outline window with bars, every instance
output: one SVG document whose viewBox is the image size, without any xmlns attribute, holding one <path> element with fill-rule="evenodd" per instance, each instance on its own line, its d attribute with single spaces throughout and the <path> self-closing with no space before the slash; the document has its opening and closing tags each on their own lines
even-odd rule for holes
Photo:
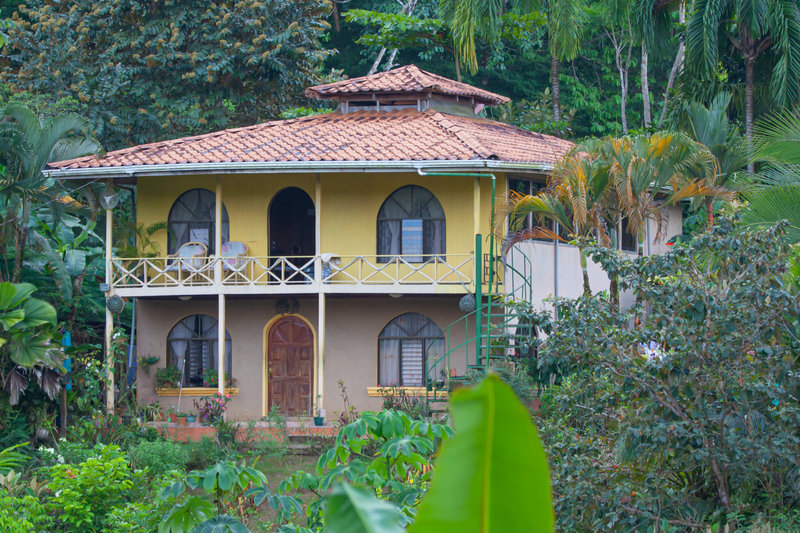
<svg viewBox="0 0 800 533">
<path fill-rule="evenodd" d="M 429 361 L 437 361 L 444 353 L 444 338 L 441 330 L 431 319 L 420 313 L 410 312 L 398 316 L 385 326 L 378 337 L 378 382 L 380 386 L 424 386 L 426 382 L 426 366 Z M 443 360 L 433 370 L 433 376 L 438 379 L 445 373 Z"/>
<path fill-rule="evenodd" d="M 176 367 L 183 370 L 183 387 L 204 387 L 203 372 L 208 369 L 216 370 L 218 358 L 218 337 L 217 319 L 208 315 L 198 314 L 186 317 L 177 323 L 168 334 L 167 341 L 167 365 Z M 230 377 L 232 368 L 231 357 L 231 337 L 226 330 L 225 355 L 225 375 Z"/>
<path fill-rule="evenodd" d="M 400 188 L 390 195 L 380 208 L 377 220 L 377 253 L 379 262 L 389 262 L 391 256 L 402 255 L 407 262 L 425 262 L 433 255 L 445 254 L 446 232 L 445 215 L 441 204 L 431 192 L 422 187 L 412 185 Z"/>
<path fill-rule="evenodd" d="M 173 254 L 184 244 L 188 242 L 199 242 L 207 245 L 210 253 L 215 253 L 215 193 L 205 189 L 193 189 L 182 194 L 175 202 L 170 211 L 168 219 L 168 253 Z M 222 210 L 222 242 L 227 242 L 229 238 L 229 223 L 227 211 L 223 203 Z"/>
</svg>

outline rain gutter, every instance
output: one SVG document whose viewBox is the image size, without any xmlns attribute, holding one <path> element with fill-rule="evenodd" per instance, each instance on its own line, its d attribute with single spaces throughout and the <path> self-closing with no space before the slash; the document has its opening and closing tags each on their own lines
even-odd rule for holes
<svg viewBox="0 0 800 533">
<path fill-rule="evenodd" d="M 122 178 L 195 174 L 280 173 L 339 172 L 361 172 L 365 173 L 419 171 L 423 168 L 433 171 L 452 171 L 461 172 L 498 170 L 517 171 L 551 171 L 553 164 L 542 162 L 516 162 L 489 160 L 405 160 L 399 161 L 381 160 L 379 161 L 295 161 L 190 163 L 155 165 L 139 165 L 70 169 L 47 169 L 43 171 L 47 177 L 57 179 Z"/>
</svg>

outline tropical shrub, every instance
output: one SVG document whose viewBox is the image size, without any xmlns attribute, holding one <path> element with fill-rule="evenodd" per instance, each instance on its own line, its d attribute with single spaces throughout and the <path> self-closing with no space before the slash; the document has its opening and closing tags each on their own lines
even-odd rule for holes
<svg viewBox="0 0 800 533">
<path fill-rule="evenodd" d="M 147 469 L 151 474 L 159 476 L 170 471 L 183 471 L 189 460 L 189 453 L 184 445 L 164 440 L 150 441 L 141 441 L 136 445 L 130 448 L 127 452 L 132 466 L 139 469 Z"/>
<path fill-rule="evenodd" d="M 279 511 L 282 519 L 295 525 L 302 521 L 311 529 L 322 527 L 326 494 L 339 483 L 344 482 L 367 488 L 402 509 L 406 524 L 414 515 L 414 510 L 430 481 L 433 458 L 441 442 L 453 436 L 453 429 L 448 425 L 411 418 L 403 411 L 385 410 L 377 413 L 367 412 L 338 431 L 334 445 L 319 457 L 316 474 L 298 471 L 282 483 L 278 493 L 272 493 L 264 487 L 251 491 L 257 505 L 266 500 Z M 308 491 L 321 496 L 306 506 L 305 517 L 300 516 L 303 506 L 302 499 L 291 494 L 297 491 Z"/>
<path fill-rule="evenodd" d="M 159 525 L 159 533 L 166 532 L 190 531 L 215 517 L 223 517 L 228 514 L 243 510 L 247 494 L 252 484 L 265 485 L 268 480 L 262 473 L 247 466 L 225 461 L 217 464 L 203 471 L 195 471 L 162 490 L 160 500 L 177 498 L 188 489 L 203 491 L 212 497 L 213 504 L 197 495 L 192 495 L 172 507 Z M 228 519 L 229 525 L 244 526 L 234 519 Z"/>
<path fill-rule="evenodd" d="M 7 533 L 29 533 L 33 531 L 44 531 L 48 530 L 51 520 L 43 504 L 35 496 L 27 495 L 16 497 L 9 495 L 5 490 L 0 490 L 0 531 Z"/>
<path fill-rule="evenodd" d="M 227 409 L 227 405 L 230 400 L 230 394 L 223 395 L 218 392 L 211 396 L 206 396 L 194 401 L 194 406 L 200 422 L 207 424 L 213 424 L 223 418 L 224 413 Z"/>
<path fill-rule="evenodd" d="M 108 515 L 114 507 L 125 504 L 127 492 L 134 486 L 133 479 L 126 456 L 118 446 L 96 446 L 95 454 L 79 464 L 57 464 L 49 468 L 49 488 L 53 493 L 46 503 L 48 510 L 56 516 L 57 520 L 69 528 L 82 531 L 101 531 L 105 527 Z"/>
<path fill-rule="evenodd" d="M 782 226 L 756 231 L 740 231 L 733 220 L 723 217 L 712 230 L 685 244 L 675 244 L 667 254 L 628 260 L 607 249 L 595 249 L 595 258 L 609 272 L 618 275 L 621 289 L 632 291 L 637 301 L 630 309 L 620 310 L 601 297 L 557 301 L 559 314 L 539 355 L 543 362 L 558 361 L 560 383 L 547 389 L 542 400 L 542 429 L 553 467 L 557 517 L 563 530 L 620 529 L 647 529 L 661 526 L 698 528 L 748 524 L 756 514 L 786 513 L 798 509 L 797 474 L 800 464 L 800 403 L 796 332 L 800 301 L 785 282 L 790 248 L 784 243 Z"/>
</svg>

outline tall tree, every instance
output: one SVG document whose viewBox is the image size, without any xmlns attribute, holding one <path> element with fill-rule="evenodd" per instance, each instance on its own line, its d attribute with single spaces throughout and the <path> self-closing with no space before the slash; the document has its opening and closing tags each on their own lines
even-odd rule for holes
<svg viewBox="0 0 800 533">
<path fill-rule="evenodd" d="M 582 3 L 577 0 L 515 0 L 511 7 L 516 10 L 527 12 L 542 10 L 546 13 L 548 33 L 548 49 L 550 57 L 550 76 L 554 121 L 561 121 L 560 81 L 559 76 L 561 62 L 575 59 L 579 49 L 583 18 Z M 508 7 L 505 0 L 440 0 L 440 15 L 451 28 L 457 56 L 461 58 L 473 74 L 478 68 L 475 46 L 476 31 L 481 30 L 486 35 L 489 42 L 495 42 L 499 39 L 502 15 Z"/>
<path fill-rule="evenodd" d="M 276 2 L 241 0 L 162 2 L 142 2 L 138 0 L 105 0 L 71 3 L 30 0 L 15 17 L 16 27 L 8 30 L 9 46 L 14 52 L 0 56 L 0 80 L 15 90 L 45 95 L 53 101 L 63 98 L 75 99 L 105 147 L 116 148 L 189 134 L 245 125 L 276 117 L 281 111 L 305 102 L 302 92 L 307 86 L 321 80 L 321 64 L 331 52 L 321 42 L 329 26 L 326 20 L 331 4 L 324 0 L 303 0 Z"/>
<path fill-rule="evenodd" d="M 32 111 L 24 106 L 10 105 L 5 108 L 3 129 L 0 133 L 4 150 L 0 157 L 6 162 L 7 176 L 0 184 L 0 199 L 3 204 L 3 225 L 8 224 L 13 230 L 14 263 L 10 278 L 15 282 L 19 282 L 28 239 L 29 226 L 34 202 L 52 203 L 59 192 L 43 176 L 42 171 L 49 162 L 70 159 L 99 152 L 101 146 L 88 132 L 88 125 L 84 119 L 76 115 L 68 114 L 42 120 Z M 0 248 L 3 256 L 7 257 L 7 242 L 1 241 Z"/>
<path fill-rule="evenodd" d="M 720 38 L 728 40 L 744 59 L 745 75 L 745 130 L 748 143 L 753 141 L 755 68 L 758 61 L 768 49 L 775 59 L 770 82 L 770 95 L 779 106 L 787 105 L 797 101 L 800 90 L 800 7 L 795 0 L 698 0 L 687 27 L 687 58 L 690 65 L 700 73 L 707 74 L 713 72 L 719 60 L 721 47 Z M 751 162 L 747 168 L 751 174 L 754 170 L 754 166 Z"/>
</svg>

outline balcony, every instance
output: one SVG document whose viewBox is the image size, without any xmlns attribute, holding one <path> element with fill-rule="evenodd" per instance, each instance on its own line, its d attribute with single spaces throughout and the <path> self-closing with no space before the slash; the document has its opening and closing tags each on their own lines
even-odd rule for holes
<svg viewBox="0 0 800 533">
<path fill-rule="evenodd" d="M 297 257 L 202 257 L 180 258 L 175 257 L 111 258 L 111 285 L 115 293 L 124 297 L 192 296 L 196 295 L 309 294 L 323 293 L 338 294 L 435 294 L 439 293 L 462 294 L 469 290 L 474 277 L 475 267 L 473 252 L 421 258 L 416 256 L 337 255 L 331 254 Z"/>
</svg>

